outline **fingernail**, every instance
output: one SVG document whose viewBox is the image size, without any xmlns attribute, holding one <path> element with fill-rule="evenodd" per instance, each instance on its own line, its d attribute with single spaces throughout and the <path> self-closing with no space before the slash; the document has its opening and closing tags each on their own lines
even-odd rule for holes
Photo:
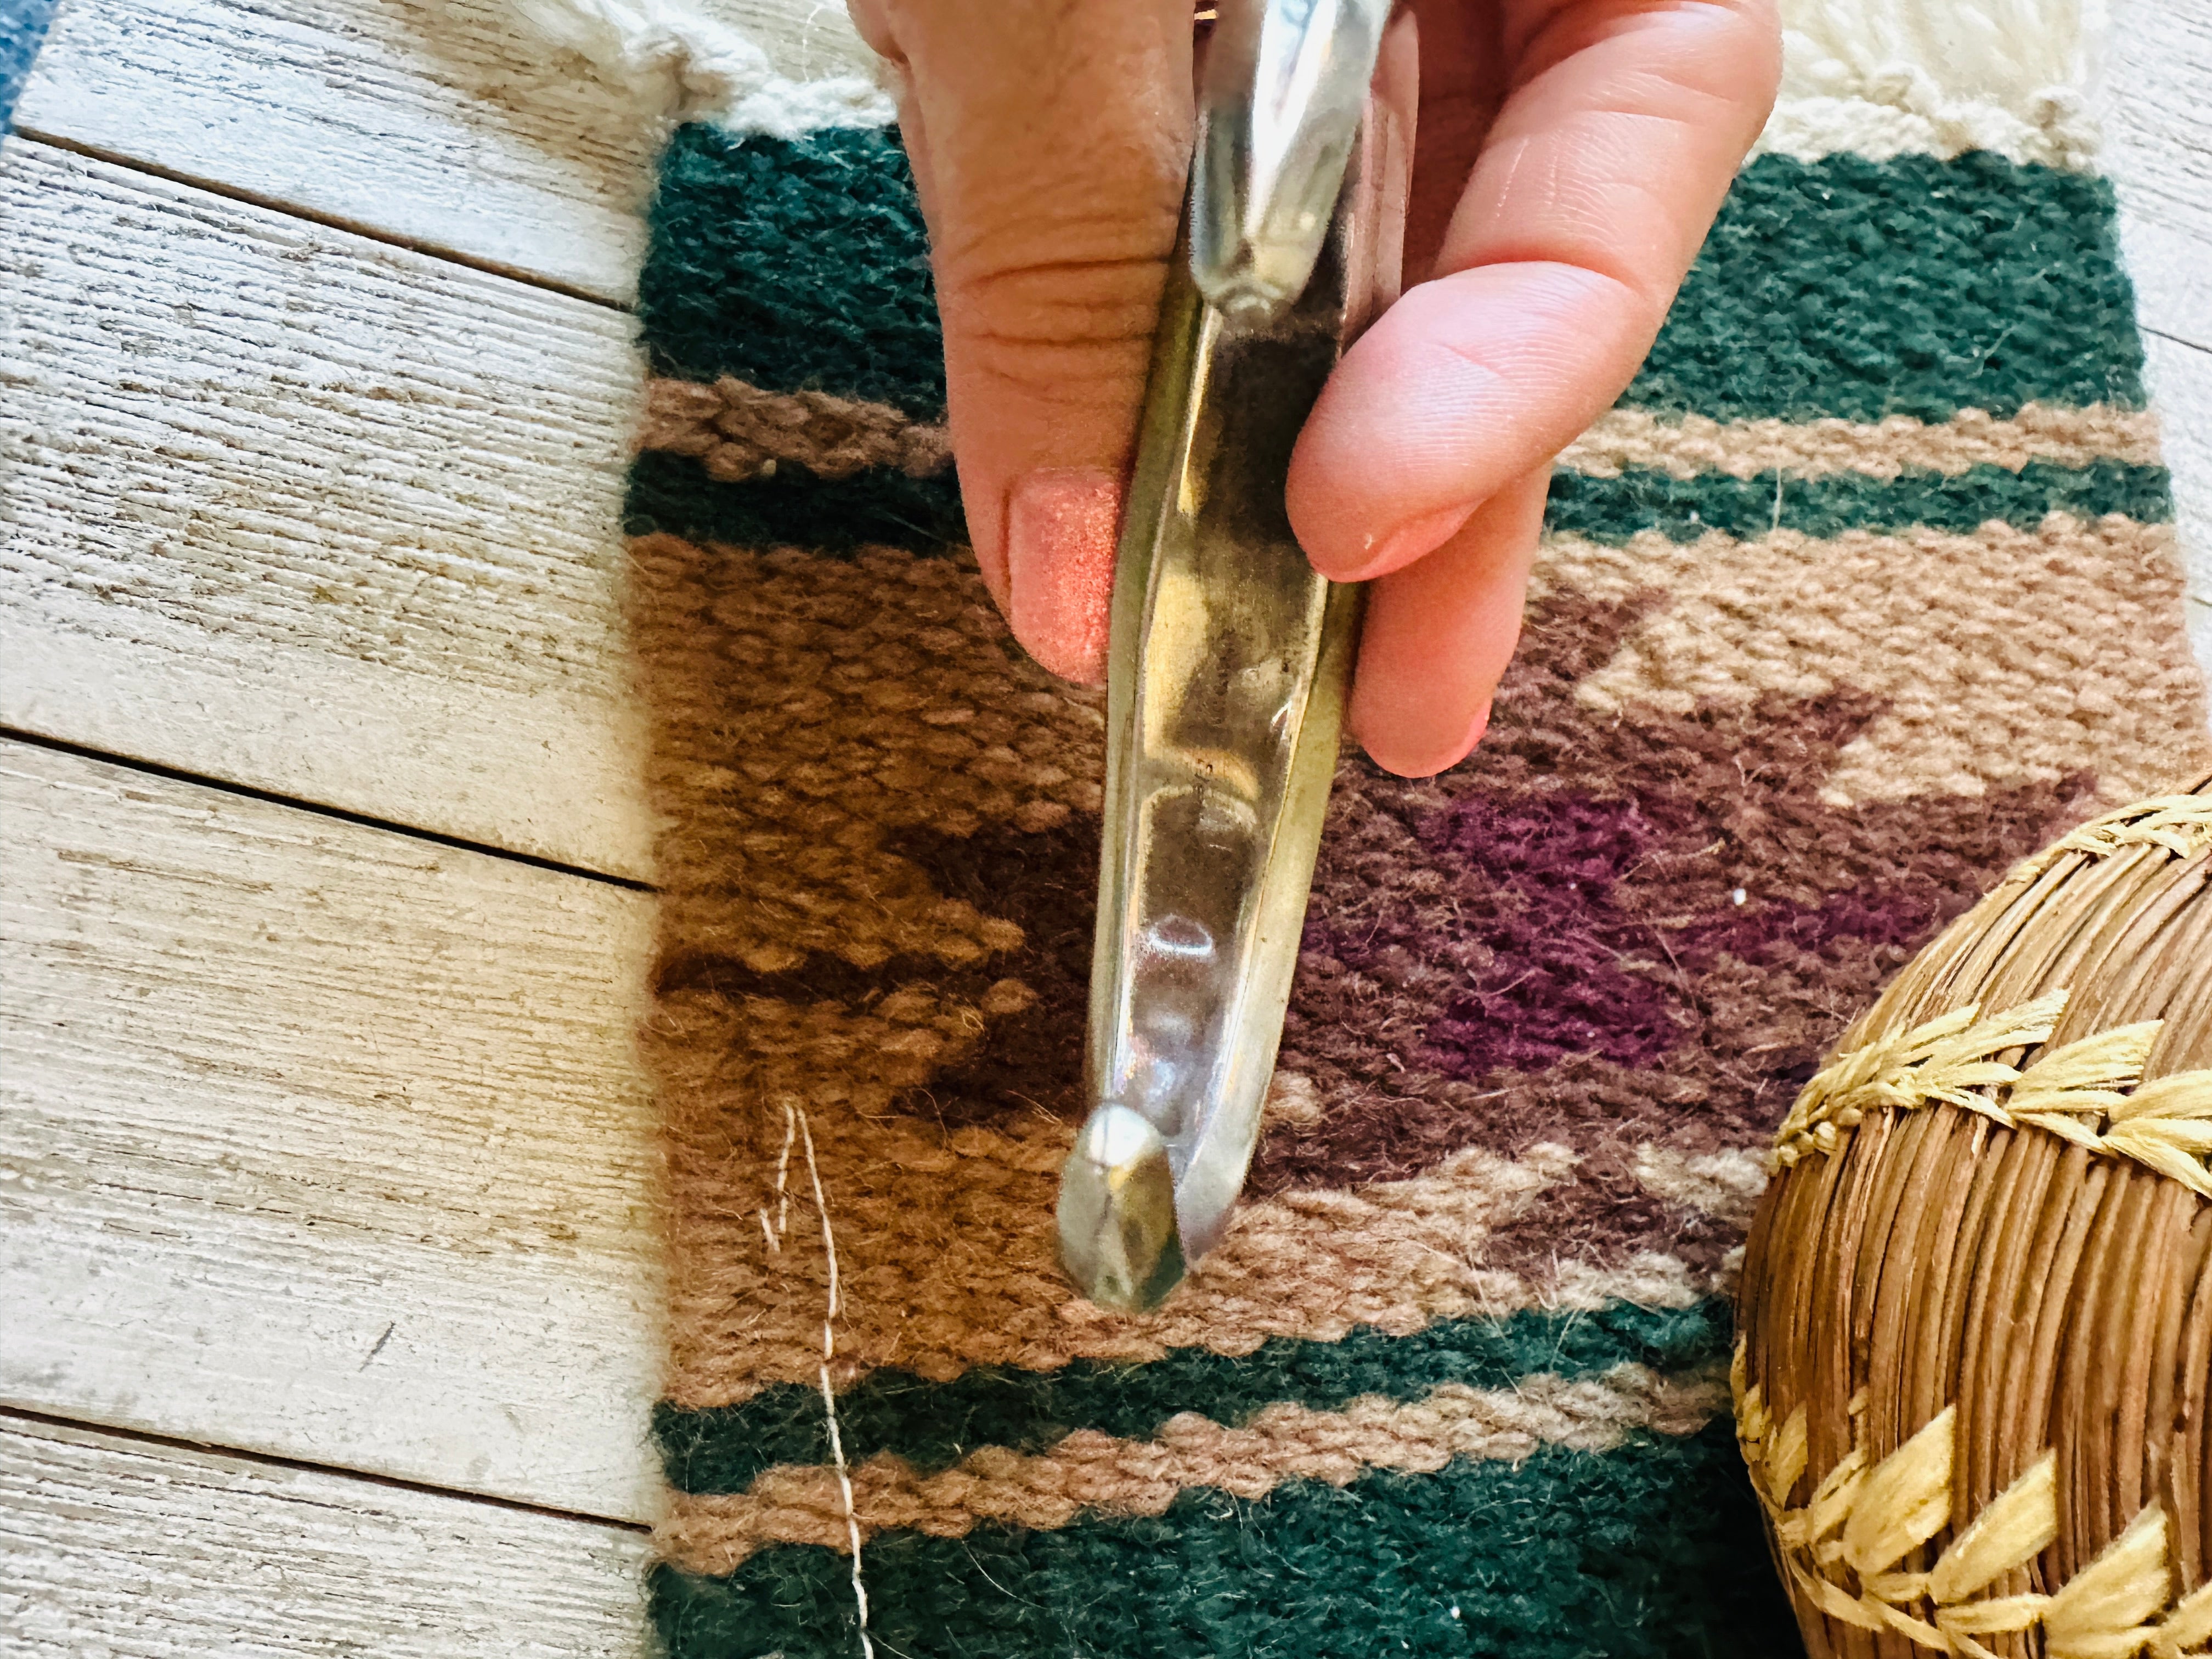
<svg viewBox="0 0 2212 1659">
<path fill-rule="evenodd" d="M 1120 477 L 1101 468 L 1072 468 L 1035 471 L 1018 482 L 1008 497 L 1006 543 L 1008 582 L 1008 621 L 1018 640 L 1040 665 L 1062 678 L 1084 684 L 1103 684 L 1105 674 L 1113 574 L 1123 489 Z"/>
<path fill-rule="evenodd" d="M 1330 580 L 1343 582 L 1366 580 L 1396 570 L 1433 551 L 1453 536 L 1472 514 L 1473 507 L 1456 507 L 1423 515 L 1373 539 L 1351 557 L 1340 562 L 1314 560 L 1316 569 Z"/>
</svg>

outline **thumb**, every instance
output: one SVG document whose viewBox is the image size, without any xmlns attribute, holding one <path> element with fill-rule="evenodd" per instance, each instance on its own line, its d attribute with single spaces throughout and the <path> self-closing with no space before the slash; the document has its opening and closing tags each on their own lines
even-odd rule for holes
<svg viewBox="0 0 2212 1659">
<path fill-rule="evenodd" d="M 871 44 L 905 70 L 901 122 L 927 218 L 945 343 L 950 431 L 972 542 L 985 580 L 1021 643 L 1047 668 L 1074 680 L 1102 679 L 1115 535 L 1153 332 L 1182 199 L 1192 128 L 1190 0 L 1118 0 L 1106 6 L 1055 0 L 855 0 L 854 15 Z"/>
</svg>

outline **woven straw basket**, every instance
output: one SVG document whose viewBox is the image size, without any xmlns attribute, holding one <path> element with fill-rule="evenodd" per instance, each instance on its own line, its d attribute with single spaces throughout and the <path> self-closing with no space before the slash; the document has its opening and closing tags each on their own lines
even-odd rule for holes
<svg viewBox="0 0 2212 1659">
<path fill-rule="evenodd" d="M 2095 821 L 2025 862 L 1915 960 L 1851 1029 L 1794 1105 L 1778 1137 L 1778 1170 L 1746 1248 L 1735 1377 L 1739 1439 L 1812 1655 L 2043 1655 L 2053 1659 L 2167 1658 L 2212 1651 L 2212 779 L 2189 793 L 2145 801 Z"/>
</svg>

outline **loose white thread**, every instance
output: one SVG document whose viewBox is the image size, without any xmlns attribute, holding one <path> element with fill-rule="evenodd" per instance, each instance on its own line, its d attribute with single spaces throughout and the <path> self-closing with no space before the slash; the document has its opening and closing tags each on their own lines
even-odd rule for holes
<svg viewBox="0 0 2212 1659">
<path fill-rule="evenodd" d="M 832 1455 L 841 1492 L 848 1538 L 852 1585 L 858 1611 L 858 1632 L 863 1659 L 873 1659 L 874 1649 L 869 1632 L 869 1608 L 861 1572 L 861 1540 L 849 1471 L 843 1449 L 830 1373 L 834 1356 L 835 1322 L 840 1309 L 840 1279 L 833 1233 L 807 1118 L 802 1110 L 796 1115 L 822 1228 L 829 1279 L 819 1377 Z"/>
<path fill-rule="evenodd" d="M 792 1103 L 786 1101 L 786 1134 L 778 1162 L 775 1187 L 778 1201 L 778 1210 L 775 1234 L 779 1245 L 781 1238 L 787 1234 L 790 1197 L 787 1187 L 788 1168 L 798 1127 L 797 1115 Z"/>
<path fill-rule="evenodd" d="M 759 1218 L 771 1255 L 780 1253 L 781 1242 L 788 1228 L 789 1193 L 787 1187 L 788 1167 L 797 1131 L 796 1117 L 793 1105 L 786 1101 L 786 1134 L 778 1162 L 775 1193 L 777 1201 L 777 1217 L 772 1223 L 765 1206 L 758 1211 Z"/>
</svg>

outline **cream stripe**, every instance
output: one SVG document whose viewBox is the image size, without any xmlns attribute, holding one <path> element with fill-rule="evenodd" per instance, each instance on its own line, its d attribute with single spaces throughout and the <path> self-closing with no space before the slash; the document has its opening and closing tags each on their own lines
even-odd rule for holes
<svg viewBox="0 0 2212 1659">
<path fill-rule="evenodd" d="M 1948 161 L 1970 151 L 1992 151 L 2013 161 L 2081 172 L 2094 171 L 2100 140 L 2094 121 L 2084 113 L 2078 96 L 2052 108 L 2047 117 L 2017 112 L 1983 99 L 1936 101 L 1923 110 L 1861 97 L 1814 96 L 1779 100 L 1754 148 L 1754 153 L 1776 153 L 1808 163 L 1842 152 L 1877 162 L 1907 155 L 1924 155 Z"/>
<path fill-rule="evenodd" d="M 2086 46 L 2100 32 L 2099 9 L 2076 0 L 1784 0 L 1784 70 L 1780 97 L 1760 146 L 1807 157 L 1846 149 L 1877 160 L 1908 151 L 1950 156 L 1972 149 L 1994 149 L 2014 160 L 2082 167 L 2094 156 L 2098 134 L 2085 109 Z M 612 5 L 606 0 L 516 0 L 513 21 L 520 33 L 573 54 L 641 127 L 658 127 L 669 119 L 710 118 L 735 131 L 763 131 L 790 139 L 827 126 L 884 126 L 896 118 L 890 85 L 903 81 L 900 68 L 875 58 L 846 22 L 821 21 L 822 8 L 753 8 L 747 31 L 732 29 L 707 8 L 673 0 Z M 793 80 L 775 71 L 797 67 L 822 79 Z"/>
<path fill-rule="evenodd" d="M 1878 161 L 1909 152 L 1948 157 L 1972 149 L 1995 149 L 2013 160 L 2076 167 L 2087 167 L 2098 143 L 2095 128 L 2084 106 L 2088 53 L 2102 29 L 2101 6 L 2086 0 L 1781 0 L 1784 66 L 1778 99 L 1759 146 L 1802 157 L 1846 151 Z"/>
<path fill-rule="evenodd" d="M 1863 700 L 1866 722 L 1836 754 L 1822 798 L 1837 805 L 1930 794 L 1966 794 L 2090 774 L 2102 799 L 2121 803 L 2202 771 L 2209 762 L 2203 685 L 2185 638 L 2172 527 L 2112 515 L 2090 523 L 2054 513 L 2033 530 L 1991 521 L 1969 535 L 1918 529 L 1892 536 L 1856 531 L 1823 540 L 1784 529 L 1745 541 L 1713 532 L 1686 544 L 1647 532 L 1617 547 L 1561 535 L 1546 538 L 1530 592 L 1635 606 L 1643 612 L 1606 664 L 1577 686 L 1577 701 L 1603 714 L 1650 708 L 1680 714 L 1751 708 L 1762 696 L 1797 702 L 1842 690 Z"/>
<path fill-rule="evenodd" d="M 1613 477 L 1630 466 L 1653 469 L 1682 479 L 1715 471 L 1744 478 L 1776 471 L 1804 478 L 1845 471 L 1891 479 L 1909 470 L 1957 474 L 1980 464 L 2016 470 L 2033 459 L 2080 466 L 2102 457 L 2153 465 L 2159 460 L 2155 416 L 2105 404 L 2078 409 L 2030 404 L 2008 420 L 1970 410 L 1934 424 L 1899 415 L 1872 424 L 1830 418 L 1800 423 L 1771 419 L 1723 422 L 1694 414 L 1674 418 L 1638 410 L 1612 410 L 1560 454 L 1561 465 L 1589 475 Z M 952 461 L 947 430 L 885 405 L 814 392 L 775 393 L 726 377 L 713 385 L 660 378 L 648 382 L 640 447 L 700 456 L 711 477 L 730 481 L 766 475 L 780 465 L 799 465 L 823 477 L 843 477 L 866 467 L 892 467 L 920 477 L 944 471 Z"/>
<path fill-rule="evenodd" d="M 1698 1212 L 1737 1230 L 1747 1229 L 1770 1177 L 1770 1159 L 1764 1149 L 1731 1147 L 1705 1154 L 1689 1154 L 1663 1145 L 1648 1144 L 1637 1148 L 1631 1170 L 1644 1189 L 1668 1202 Z"/>
<path fill-rule="evenodd" d="M 2080 466 L 2103 457 L 2151 465 L 2159 460 L 2155 416 L 2104 404 L 2079 409 L 2030 404 L 2008 421 L 1968 409 L 1945 422 L 1928 423 L 1901 415 L 1869 424 L 1827 418 L 1800 424 L 1767 418 L 1724 423 L 1697 414 L 1668 419 L 1642 410 L 1611 410 L 1560 455 L 1561 464 L 1578 472 L 1612 477 L 1628 466 L 1654 469 L 1681 479 L 1716 471 L 1742 478 L 1777 471 L 1808 477 L 1847 471 L 1891 479 L 1909 470 L 1957 474 L 1980 464 L 2016 470 L 2034 459 Z"/>
<path fill-rule="evenodd" d="M 895 1528 L 957 1538 L 986 1520 L 1046 1529 L 1066 1527 L 1084 1513 L 1117 1516 L 1159 1516 L 1187 1488 L 1206 1487 L 1255 1500 L 1291 1478 L 1343 1486 L 1373 1468 L 1433 1474 L 1456 1458 L 1518 1462 L 1546 1444 L 1603 1452 L 1638 1429 L 1679 1437 L 1696 1431 L 1727 1406 L 1726 1383 L 1718 1373 L 1671 1378 L 1630 1364 L 1596 1377 L 1528 1376 L 1513 1389 L 1481 1390 L 1449 1383 L 1413 1404 L 1365 1395 L 1335 1413 L 1284 1402 L 1261 1409 L 1243 1428 L 1226 1428 L 1194 1412 L 1175 1416 L 1152 1440 L 1129 1440 L 1080 1430 L 1037 1455 L 987 1447 L 951 1469 L 924 1478 L 896 1455 L 882 1454 L 852 1469 L 852 1517 L 863 1538 Z M 663 1553 L 676 1565 L 699 1574 L 726 1575 L 760 1548 L 797 1542 L 846 1550 L 850 1534 L 844 1496 L 834 1467 L 786 1466 L 766 1472 L 744 1495 L 680 1498 L 656 1536 Z"/>
<path fill-rule="evenodd" d="M 570 57 L 623 106 L 641 130 L 659 133 L 670 122 L 708 119 L 732 132 L 760 132 L 790 140 L 826 127 L 886 126 L 896 119 L 895 100 L 877 82 L 880 63 L 836 9 L 756 5 L 747 30 L 734 29 L 715 15 L 720 7 L 672 0 L 514 0 L 507 21 L 526 47 L 534 42 Z M 804 66 L 804 72 L 846 71 L 797 80 L 777 72 L 779 65 Z"/>
</svg>

